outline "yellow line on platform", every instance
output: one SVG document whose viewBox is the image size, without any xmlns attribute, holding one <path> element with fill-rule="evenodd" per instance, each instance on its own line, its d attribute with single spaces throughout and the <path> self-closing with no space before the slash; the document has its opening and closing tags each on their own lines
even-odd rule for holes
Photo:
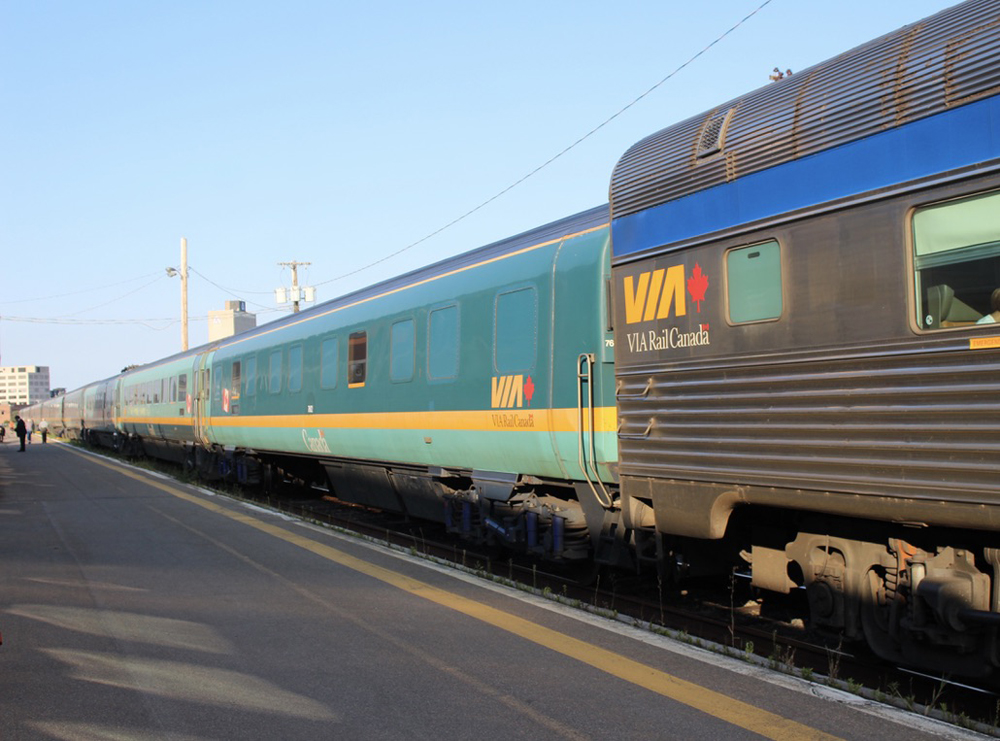
<svg viewBox="0 0 1000 741">
<path fill-rule="evenodd" d="M 232 510 L 136 471 L 66 448 L 75 454 L 181 499 L 239 522 L 343 566 L 508 632 L 638 686 L 775 741 L 789 741 L 801 739 L 834 739 L 839 738 L 784 717 L 761 709 L 578 639 L 473 600 L 460 596 L 389 569 L 375 565 L 337 549 L 262 521 L 248 513 Z"/>
</svg>

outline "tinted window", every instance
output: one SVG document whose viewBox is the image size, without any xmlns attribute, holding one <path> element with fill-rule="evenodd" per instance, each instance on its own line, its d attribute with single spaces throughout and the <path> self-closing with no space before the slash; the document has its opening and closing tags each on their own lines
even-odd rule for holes
<svg viewBox="0 0 1000 741">
<path fill-rule="evenodd" d="M 339 345 L 338 338 L 333 337 L 323 341 L 321 347 L 321 388 L 328 389 L 336 388 L 338 376 L 337 367 L 339 359 Z"/>
<path fill-rule="evenodd" d="M 995 329 L 1000 316 L 1000 292 L 1000 217 L 1000 192 L 991 192 L 917 209 L 912 218 L 915 274 L 919 326 L 925 329 L 942 329 L 951 327 L 986 326 Z"/>
<path fill-rule="evenodd" d="M 254 396 L 256 389 L 256 356 L 252 356 L 246 359 L 246 376 L 245 381 L 246 385 L 245 392 L 246 396 Z"/>
<path fill-rule="evenodd" d="M 530 370 L 534 365 L 536 356 L 537 320 L 537 308 L 536 293 L 534 287 L 530 287 L 500 294 L 496 298 L 495 321 L 495 363 L 498 373 L 508 373 Z"/>
<path fill-rule="evenodd" d="M 428 376 L 433 379 L 454 378 L 458 375 L 459 343 L 458 306 L 450 306 L 431 311 L 428 322 Z"/>
<path fill-rule="evenodd" d="M 366 380 L 367 362 L 367 337 L 366 332 L 357 332 L 349 335 L 348 372 L 349 387 L 363 386 Z"/>
<path fill-rule="evenodd" d="M 302 389 L 303 377 L 303 349 L 301 345 L 290 347 L 289 352 L 288 386 L 289 392 L 297 392 Z"/>
<path fill-rule="evenodd" d="M 403 382 L 412 380 L 414 371 L 414 353 L 415 333 L 413 320 L 404 320 L 393 324 L 390 333 L 390 379 L 394 382 Z"/>
<path fill-rule="evenodd" d="M 731 323 L 742 323 L 776 319 L 781 316 L 783 306 L 780 249 L 776 240 L 761 244 L 732 250 L 727 253 L 726 262 L 729 316 Z"/>
<path fill-rule="evenodd" d="M 270 393 L 275 394 L 281 392 L 281 378 L 282 352 L 280 349 L 271 352 L 269 359 L 269 385 L 268 389 Z"/>
</svg>

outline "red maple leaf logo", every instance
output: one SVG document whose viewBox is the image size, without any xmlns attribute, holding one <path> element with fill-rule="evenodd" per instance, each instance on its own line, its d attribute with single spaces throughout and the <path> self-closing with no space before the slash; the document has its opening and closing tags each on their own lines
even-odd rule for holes
<svg viewBox="0 0 1000 741">
<path fill-rule="evenodd" d="M 687 280 L 687 287 L 692 299 L 697 304 L 697 310 L 700 314 L 700 303 L 705 300 L 705 296 L 709 283 L 707 276 L 703 274 L 699 264 L 696 263 L 692 273 L 692 277 Z"/>
<path fill-rule="evenodd" d="M 530 406 L 531 400 L 535 387 L 530 376 L 529 375 L 523 385 L 524 396 Z"/>
</svg>

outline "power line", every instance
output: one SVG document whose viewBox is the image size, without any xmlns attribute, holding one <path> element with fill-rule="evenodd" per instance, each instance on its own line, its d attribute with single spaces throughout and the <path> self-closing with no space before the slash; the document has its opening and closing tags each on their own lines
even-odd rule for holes
<svg viewBox="0 0 1000 741">
<path fill-rule="evenodd" d="M 206 276 L 202 274 L 189 265 L 189 270 L 197 275 L 215 287 L 234 297 L 239 298 L 245 295 L 271 295 L 273 291 L 259 291 L 239 290 L 225 287 L 213 281 Z"/>
<path fill-rule="evenodd" d="M 189 265 L 189 270 L 216 288 L 237 299 L 243 300 L 244 295 L 248 294 L 255 295 L 263 294 L 266 295 L 273 295 L 273 291 L 240 291 L 222 286 L 205 276 Z M 264 311 L 277 311 L 274 307 L 247 300 L 246 303 L 255 307 L 259 307 Z"/>
<path fill-rule="evenodd" d="M 87 312 L 109 305 L 145 289 L 149 286 L 168 277 L 164 274 L 158 273 L 155 279 L 129 292 L 110 300 L 100 304 L 82 309 L 64 316 L 66 317 L 74 317 Z"/>
<path fill-rule="evenodd" d="M 670 73 L 612 115 L 558 153 L 494 195 L 450 222 L 410 244 L 394 252 L 357 269 L 326 281 L 315 283 L 316 286 L 323 285 L 349 277 L 387 261 L 413 248 L 434 237 L 487 206 L 544 169 L 605 127 L 672 78 L 732 33 L 773 1 L 765 0 L 758 7 Z"/>
<path fill-rule="evenodd" d="M 158 274 L 159 270 L 154 272 L 117 282 L 100 286 L 96 286 L 75 291 L 54 295 L 11 300 L 7 301 L 0 301 L 0 305 L 24 303 L 57 299 L 105 289 L 147 278 Z"/>
<path fill-rule="evenodd" d="M 178 318 L 117 319 L 86 319 L 67 317 L 29 317 L 5 315 L 0 315 L 0 322 L 10 322 L 65 325 L 143 325 L 159 331 L 179 322 Z M 152 323 L 166 322 L 165 327 L 153 327 Z M 207 320 L 207 316 L 192 317 L 196 320 Z"/>
</svg>

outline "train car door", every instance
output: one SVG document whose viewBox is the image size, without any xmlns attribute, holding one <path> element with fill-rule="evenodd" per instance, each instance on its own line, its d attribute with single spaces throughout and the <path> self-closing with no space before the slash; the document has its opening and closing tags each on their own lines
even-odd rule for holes
<svg viewBox="0 0 1000 741">
<path fill-rule="evenodd" d="M 566 240 L 560 248 L 554 273 L 553 364 L 555 407 L 569 411 L 569 433 L 555 432 L 557 452 L 571 478 L 589 483 L 600 500 L 606 504 L 611 500 L 601 483 L 613 480 L 610 467 L 617 459 L 614 394 L 613 337 L 609 315 L 610 245 L 608 229 L 598 229 Z"/>
<path fill-rule="evenodd" d="M 214 355 L 214 350 L 198 355 L 195 362 L 195 387 L 193 397 L 193 420 L 195 440 L 206 446 L 210 445 L 211 431 L 211 391 L 212 387 L 211 370 L 211 359 Z"/>
</svg>

